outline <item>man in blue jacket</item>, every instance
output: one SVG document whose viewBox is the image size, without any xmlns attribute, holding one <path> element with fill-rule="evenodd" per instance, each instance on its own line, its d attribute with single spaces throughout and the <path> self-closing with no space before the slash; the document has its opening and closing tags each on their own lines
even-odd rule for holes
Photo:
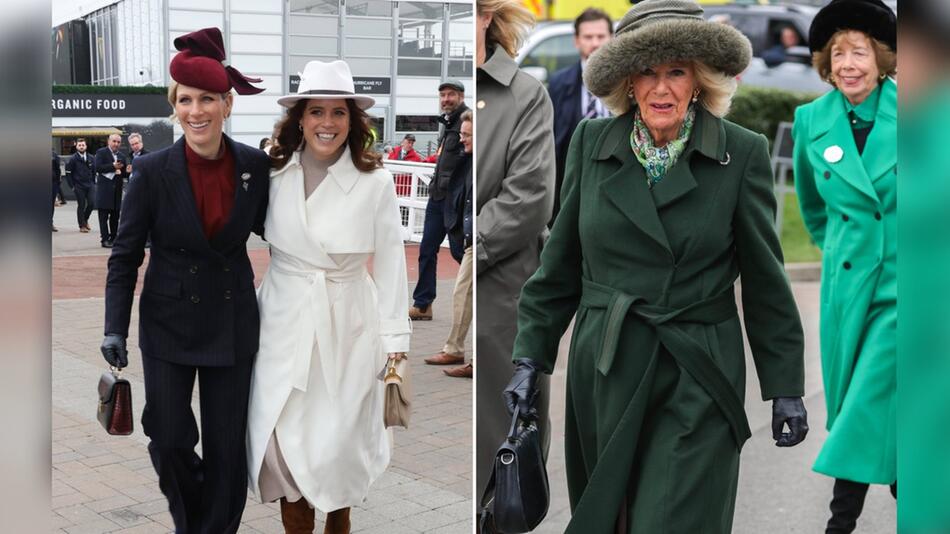
<svg viewBox="0 0 950 534">
<path fill-rule="evenodd" d="M 582 119 L 606 117 L 610 115 L 604 104 L 584 87 L 582 76 L 588 57 L 611 39 L 613 34 L 613 24 L 608 14 L 599 8 L 588 8 L 574 20 L 574 43 L 580 57 L 578 63 L 555 72 L 551 77 L 548 86 L 548 90 L 554 110 L 554 126 L 556 166 L 555 203 L 549 227 L 551 226 L 559 210 L 560 187 L 563 180 L 568 147 L 575 128 Z"/>
<path fill-rule="evenodd" d="M 71 156 L 66 165 L 67 175 L 67 182 L 76 195 L 77 203 L 77 220 L 80 232 L 85 233 L 90 232 L 88 220 L 94 208 L 95 180 L 94 160 L 93 156 L 87 153 L 87 144 L 85 139 L 80 138 L 76 140 L 76 152 Z"/>
</svg>

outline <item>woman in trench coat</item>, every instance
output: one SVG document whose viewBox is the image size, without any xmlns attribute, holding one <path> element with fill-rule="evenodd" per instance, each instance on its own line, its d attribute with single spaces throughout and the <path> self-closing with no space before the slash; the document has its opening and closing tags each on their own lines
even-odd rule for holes
<svg viewBox="0 0 950 534">
<path fill-rule="evenodd" d="M 258 293 L 261 313 L 261 339 L 253 374 L 248 424 L 248 459 L 250 488 L 266 503 L 279 499 L 286 532 L 311 532 L 314 527 L 314 507 L 327 513 L 325 533 L 349 533 L 349 508 L 364 501 L 370 486 L 390 464 L 391 434 L 383 425 L 383 384 L 376 377 L 389 358 L 404 358 L 410 342 L 410 325 L 406 309 L 408 287 L 401 225 L 392 175 L 382 167 L 380 155 L 370 151 L 371 135 L 365 110 L 374 104 L 372 98 L 355 94 L 353 80 L 346 62 L 309 62 L 302 75 L 298 93 L 277 100 L 289 110 L 277 128 L 277 142 L 271 153 L 270 203 L 264 231 L 271 248 L 271 262 Z M 367 271 L 368 257 L 372 256 L 372 275 Z"/>
<path fill-rule="evenodd" d="M 731 533 L 741 448 L 751 432 L 744 411 L 745 357 L 733 283 L 741 276 L 743 315 L 764 399 L 773 399 L 772 433 L 778 446 L 796 445 L 808 431 L 803 403 L 803 339 L 799 316 L 783 266 L 781 249 L 774 228 L 775 199 L 766 138 L 720 118 L 727 112 L 737 76 L 751 60 L 749 41 L 732 27 L 703 21 L 701 8 L 689 0 L 646 0 L 635 5 L 621 21 L 614 38 L 590 58 L 583 80 L 590 91 L 604 101 L 616 117 L 580 122 L 570 145 L 559 213 L 541 257 L 541 266 L 525 285 L 520 304 L 514 355 L 517 370 L 505 392 L 510 409 L 530 410 L 536 376 L 553 370 L 560 337 L 575 317 L 567 374 L 565 457 L 572 516 L 566 532 L 580 534 Z"/>
<path fill-rule="evenodd" d="M 820 327 L 822 366 L 829 434 L 814 465 L 814 471 L 836 478 L 827 533 L 845 533 L 854 531 L 869 484 L 888 484 L 896 497 L 896 411 L 897 231 L 896 208 L 897 168 L 897 85 L 889 76 L 896 72 L 896 16 L 880 0 L 834 0 L 815 16 L 809 39 L 817 72 L 836 89 L 796 111 L 793 133 L 795 183 L 805 225 L 823 253 Z"/>
<path fill-rule="evenodd" d="M 475 264 L 477 285 L 476 300 L 477 325 L 476 339 L 480 364 L 476 382 L 478 405 L 476 413 L 476 494 L 481 496 L 489 479 L 496 450 L 506 437 L 512 419 L 505 414 L 504 402 L 500 394 L 512 373 L 511 355 L 516 331 L 518 297 L 526 280 L 537 269 L 542 244 L 547 235 L 546 224 L 553 210 L 555 175 L 553 109 L 546 91 L 539 81 L 519 70 L 513 58 L 535 19 L 519 0 L 478 0 L 476 36 L 478 68 L 476 114 L 478 129 L 477 152 Z M 547 378 L 537 385 L 540 393 L 536 403 L 543 440 L 547 443 Z"/>
</svg>

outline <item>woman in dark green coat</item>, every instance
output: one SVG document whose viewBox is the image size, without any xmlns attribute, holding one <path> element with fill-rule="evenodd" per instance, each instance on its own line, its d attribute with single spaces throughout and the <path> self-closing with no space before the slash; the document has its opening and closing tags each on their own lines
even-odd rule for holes
<svg viewBox="0 0 950 534">
<path fill-rule="evenodd" d="M 581 534 L 731 533 L 741 448 L 751 432 L 744 411 L 745 357 L 733 283 L 741 276 L 745 323 L 764 398 L 773 400 L 773 434 L 779 446 L 792 446 L 803 440 L 808 427 L 803 402 L 803 337 L 799 316 L 784 269 L 779 242 L 773 227 L 775 205 L 767 139 L 722 119 L 752 51 L 748 39 L 729 26 L 705 22 L 699 5 L 687 0 L 646 0 L 635 5 L 620 22 L 615 38 L 591 57 L 584 76 L 586 87 L 608 105 L 617 117 L 581 122 L 570 145 L 559 213 L 541 257 L 541 266 L 523 288 L 514 353 L 516 371 L 505 393 L 510 410 L 529 411 L 538 374 L 553 371 L 559 340 L 576 312 L 568 366 L 565 444 L 567 479 L 573 515 L 566 532 Z"/>
<path fill-rule="evenodd" d="M 797 110 L 793 130 L 795 183 L 805 225 L 823 253 L 821 297 L 821 355 L 829 434 L 814 465 L 814 471 L 836 478 L 826 534 L 844 534 L 854 531 L 870 483 L 891 485 L 896 497 L 896 454 L 897 276 L 897 86 L 888 76 L 896 72 L 896 16 L 881 0 L 834 0 L 818 13 L 812 23 L 809 41 L 818 73 L 835 86 L 835 90 Z"/>
</svg>

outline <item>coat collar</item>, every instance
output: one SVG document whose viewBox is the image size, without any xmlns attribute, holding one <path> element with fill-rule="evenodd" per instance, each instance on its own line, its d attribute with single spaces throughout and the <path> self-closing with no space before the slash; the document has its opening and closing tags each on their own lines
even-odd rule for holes
<svg viewBox="0 0 950 534">
<path fill-rule="evenodd" d="M 328 167 L 328 177 L 332 179 L 343 192 L 344 194 L 348 194 L 354 187 L 361 172 L 353 163 L 349 146 L 347 146 L 337 161 Z M 302 166 L 300 163 L 300 157 L 303 147 L 293 153 L 285 166 L 280 169 L 272 171 L 271 177 L 275 177 L 285 172 L 291 168 L 299 169 L 302 174 Z"/>
<path fill-rule="evenodd" d="M 691 171 L 690 162 L 694 152 L 718 162 L 727 161 L 725 129 L 722 120 L 701 108 L 697 114 L 692 136 L 681 158 L 670 170 L 668 176 L 651 190 L 646 183 L 646 175 L 630 147 L 630 137 L 633 127 L 633 110 L 612 119 L 596 141 L 593 152 L 595 160 L 616 159 L 622 166 L 601 183 L 607 198 L 638 227 L 657 242 L 672 258 L 673 254 L 666 234 L 658 215 L 657 210 L 674 202 L 697 187 L 697 182 Z"/>
<path fill-rule="evenodd" d="M 489 59 L 478 69 L 483 72 L 504 86 L 509 86 L 518 70 L 517 64 L 506 52 L 502 47 L 496 45 L 493 50 L 488 51 L 490 55 Z"/>
<path fill-rule="evenodd" d="M 815 100 L 808 136 L 814 158 L 819 161 L 827 161 L 832 170 L 855 188 L 874 200 L 879 200 L 871 183 L 891 169 L 895 161 L 893 146 L 896 141 L 897 99 L 897 85 L 892 79 L 886 77 L 881 88 L 876 116 L 863 152 L 858 154 L 841 92 L 835 90 Z M 833 162 L 826 160 L 825 151 L 832 146 L 839 147 L 843 153 L 839 160 Z"/>
</svg>

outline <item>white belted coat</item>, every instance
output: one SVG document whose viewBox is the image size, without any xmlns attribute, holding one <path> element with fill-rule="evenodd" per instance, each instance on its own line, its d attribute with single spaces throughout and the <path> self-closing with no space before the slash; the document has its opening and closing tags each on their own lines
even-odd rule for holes
<svg viewBox="0 0 950 534">
<path fill-rule="evenodd" d="M 271 172 L 270 195 L 264 234 L 271 247 L 271 263 L 258 291 L 261 319 L 260 347 L 253 371 L 249 408 L 247 445 L 250 489 L 260 498 L 259 475 L 270 435 L 276 432 L 280 450 L 300 492 L 312 506 L 326 512 L 362 503 L 372 482 L 386 469 L 390 460 L 391 434 L 383 428 L 383 383 L 377 379 L 389 353 L 409 350 L 411 328 L 407 314 L 408 284 L 399 213 L 392 175 L 382 168 L 365 174 L 354 167 L 348 147 L 308 199 L 304 195 L 304 179 L 298 151 L 282 169 Z M 366 268 L 372 256 L 372 275 Z"/>
</svg>

